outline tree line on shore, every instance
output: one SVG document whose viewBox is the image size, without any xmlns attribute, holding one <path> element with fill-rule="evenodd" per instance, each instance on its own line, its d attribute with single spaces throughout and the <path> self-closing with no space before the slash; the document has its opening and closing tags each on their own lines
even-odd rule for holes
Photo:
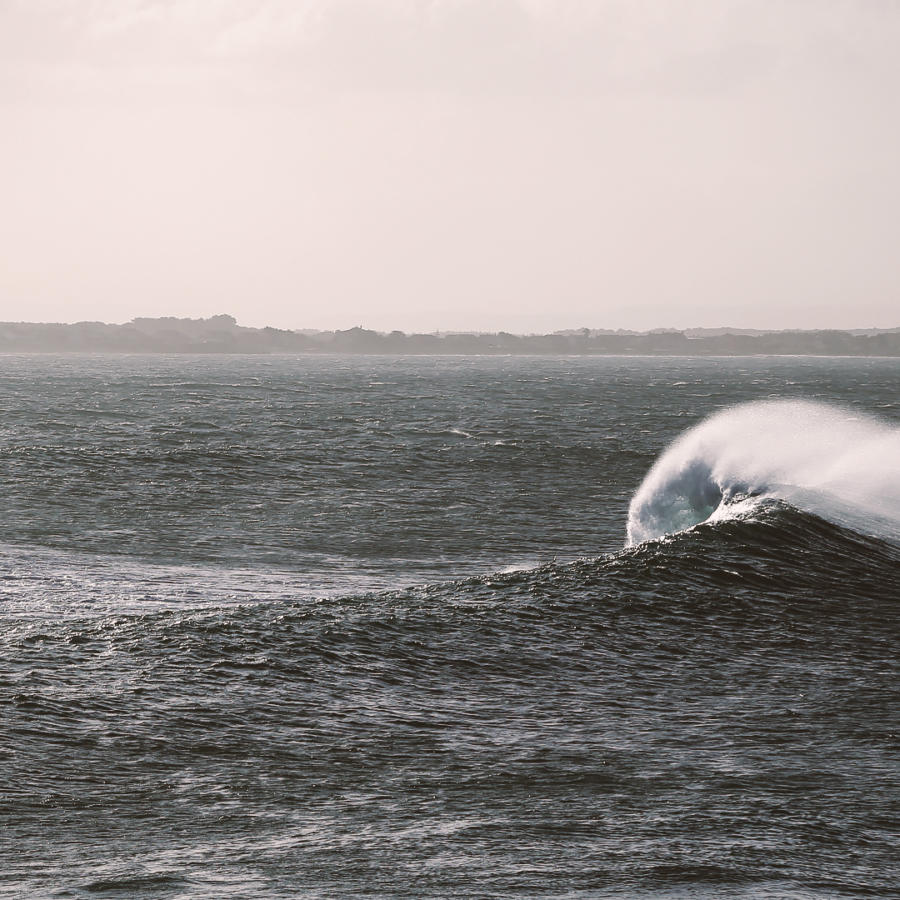
<svg viewBox="0 0 900 900">
<path fill-rule="evenodd" d="M 205 319 L 165 318 L 137 318 L 126 324 L 83 322 L 72 324 L 40 323 L 0 323 L 0 352 L 183 353 L 322 353 L 439 355 L 443 354 L 604 355 L 677 355 L 682 356 L 803 355 L 900 356 L 900 329 L 767 331 L 725 329 L 660 330 L 641 332 L 581 329 L 537 335 L 517 335 L 505 332 L 489 333 L 442 332 L 429 334 L 375 331 L 359 327 L 333 331 L 297 331 L 239 326 L 232 316 L 220 315 Z"/>
</svg>

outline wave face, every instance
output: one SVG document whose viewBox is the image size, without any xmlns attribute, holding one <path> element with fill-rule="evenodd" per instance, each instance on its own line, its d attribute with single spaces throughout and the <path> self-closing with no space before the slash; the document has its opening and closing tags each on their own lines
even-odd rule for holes
<svg viewBox="0 0 900 900">
<path fill-rule="evenodd" d="M 631 501 L 627 529 L 628 546 L 684 530 L 705 521 L 743 514 L 756 508 L 761 499 L 779 500 L 860 532 L 894 540 L 900 539 L 900 429 L 845 408 L 817 402 L 790 400 L 745 403 L 712 416 L 674 441 L 652 468 Z"/>
</svg>

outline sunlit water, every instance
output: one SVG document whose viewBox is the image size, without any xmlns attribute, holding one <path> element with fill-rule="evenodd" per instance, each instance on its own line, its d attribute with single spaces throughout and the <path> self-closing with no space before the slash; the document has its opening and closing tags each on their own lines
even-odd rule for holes
<svg viewBox="0 0 900 900">
<path fill-rule="evenodd" d="M 896 824 L 900 815 L 897 508 L 900 365 L 897 360 L 803 359 L 104 357 L 0 356 L 0 896 L 171 898 L 344 897 L 893 897 L 897 890 Z"/>
</svg>

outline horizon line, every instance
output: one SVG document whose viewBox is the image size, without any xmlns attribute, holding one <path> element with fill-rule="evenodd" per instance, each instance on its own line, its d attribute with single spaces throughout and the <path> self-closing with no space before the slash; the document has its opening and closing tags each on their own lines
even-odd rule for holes
<svg viewBox="0 0 900 900">
<path fill-rule="evenodd" d="M 585 333 L 618 333 L 634 335 L 648 335 L 656 333 L 683 333 L 693 331 L 717 331 L 771 333 L 834 332 L 900 332 L 900 324 L 889 326 L 863 325 L 840 327 L 829 326 L 821 327 L 812 326 L 775 328 L 750 325 L 725 325 L 657 326 L 642 329 L 638 328 L 591 326 L 584 325 L 559 328 L 551 331 L 510 331 L 506 329 L 436 328 L 429 331 L 375 328 L 357 324 L 344 328 L 285 327 L 269 325 L 241 325 L 235 316 L 227 313 L 219 313 L 204 317 L 164 315 L 150 316 L 140 315 L 123 322 L 110 322 L 97 319 L 83 319 L 72 321 L 46 321 L 6 320 L 0 321 L 0 326 L 28 325 L 73 327 L 81 325 L 100 325 L 108 327 L 124 327 L 141 322 L 167 321 L 187 323 L 211 323 L 224 318 L 230 327 L 258 331 L 269 329 L 292 333 L 341 333 L 361 331 L 384 335 L 399 333 L 409 336 L 418 335 L 438 336 L 443 335 L 457 335 L 486 336 L 506 334 L 519 337 L 530 337 Z"/>
</svg>

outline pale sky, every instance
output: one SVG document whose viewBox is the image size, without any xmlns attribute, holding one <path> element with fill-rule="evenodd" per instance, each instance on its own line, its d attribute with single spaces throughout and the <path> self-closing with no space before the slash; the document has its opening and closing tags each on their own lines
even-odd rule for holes
<svg viewBox="0 0 900 900">
<path fill-rule="evenodd" d="M 0 320 L 123 322 L 137 316 L 234 314 L 241 324 L 292 328 L 471 329 L 530 332 L 575 327 L 888 327 L 900 324 L 900 0 L 0 0 Z"/>
</svg>

